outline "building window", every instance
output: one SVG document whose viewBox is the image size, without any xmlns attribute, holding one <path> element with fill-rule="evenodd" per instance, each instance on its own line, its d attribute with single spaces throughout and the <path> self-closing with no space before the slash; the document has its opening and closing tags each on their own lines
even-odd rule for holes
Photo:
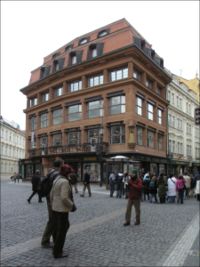
<svg viewBox="0 0 200 267">
<path fill-rule="evenodd" d="M 57 96 L 61 96 L 63 93 L 63 88 L 64 87 L 60 86 L 54 89 L 54 94 L 57 98 Z"/>
<path fill-rule="evenodd" d="M 69 106 L 68 109 L 68 121 L 72 121 L 81 120 L 82 116 L 82 105 L 80 104 L 76 104 L 78 105 Z"/>
<path fill-rule="evenodd" d="M 191 135 L 192 133 L 192 127 L 188 122 L 186 126 L 186 131 L 187 135 Z"/>
<path fill-rule="evenodd" d="M 104 44 L 102 43 L 94 43 L 96 44 L 92 44 L 89 46 L 87 59 L 89 60 L 100 56 L 103 54 L 103 48 Z"/>
<path fill-rule="evenodd" d="M 36 130 L 36 117 L 34 116 L 33 115 L 30 119 L 30 130 L 32 131 Z"/>
<path fill-rule="evenodd" d="M 133 78 L 139 81 L 141 81 L 142 77 L 142 72 L 138 71 L 140 70 L 134 69 L 133 74 Z"/>
<path fill-rule="evenodd" d="M 52 137 L 52 145 L 55 146 L 61 146 L 62 144 L 62 134 L 60 133 L 56 133 L 58 134 L 53 134 Z"/>
<path fill-rule="evenodd" d="M 107 30 L 103 30 L 99 32 L 98 35 L 99 38 L 107 35 L 108 33 L 108 31 Z"/>
<path fill-rule="evenodd" d="M 146 81 L 145 86 L 146 84 L 146 88 L 147 87 L 150 89 L 154 88 L 153 87 L 153 81 L 147 78 Z"/>
<path fill-rule="evenodd" d="M 59 70 L 63 69 L 64 65 L 64 58 L 58 58 L 60 59 L 55 59 L 53 62 L 53 72 L 59 71 Z"/>
<path fill-rule="evenodd" d="M 125 143 L 125 129 L 124 125 L 116 125 L 114 126 L 115 125 L 111 126 L 110 131 L 110 140 L 111 144 L 121 144 Z"/>
<path fill-rule="evenodd" d="M 88 38 L 83 38 L 79 41 L 79 45 L 86 44 L 88 42 Z"/>
<path fill-rule="evenodd" d="M 49 93 L 47 92 L 43 93 L 42 92 L 41 99 L 42 97 L 42 102 L 45 102 L 49 100 Z"/>
<path fill-rule="evenodd" d="M 127 68 L 117 69 L 119 70 L 114 70 L 110 72 L 110 80 L 113 81 L 119 80 L 123 79 L 128 78 L 128 68 L 126 67 Z"/>
<path fill-rule="evenodd" d="M 103 100 L 98 100 L 94 101 L 88 102 L 88 118 L 102 117 L 103 115 Z"/>
<path fill-rule="evenodd" d="M 147 116 L 149 120 L 153 120 L 153 116 L 154 108 L 152 104 L 148 103 L 147 106 Z"/>
<path fill-rule="evenodd" d="M 37 105 L 38 104 L 38 100 L 37 97 L 32 97 L 34 98 L 30 98 L 29 101 L 29 107 L 32 107 Z"/>
<path fill-rule="evenodd" d="M 196 147 L 195 150 L 195 159 L 198 160 L 200 159 L 200 148 L 198 147 Z"/>
<path fill-rule="evenodd" d="M 188 157 L 191 157 L 192 155 L 192 149 L 191 145 L 187 145 L 186 149 L 186 153 Z"/>
<path fill-rule="evenodd" d="M 48 127 L 48 113 L 44 113 L 40 115 L 40 126 L 41 128 L 45 128 Z"/>
<path fill-rule="evenodd" d="M 101 128 L 91 128 L 93 129 L 88 129 L 88 143 L 92 144 L 90 145 L 94 145 L 98 143 L 99 143 L 101 131 Z"/>
<path fill-rule="evenodd" d="M 77 145 L 81 144 L 80 140 L 81 134 L 81 132 L 79 131 L 69 131 L 67 135 L 68 145 Z"/>
<path fill-rule="evenodd" d="M 43 136 L 41 137 L 40 138 L 40 148 L 47 148 L 48 146 L 48 137 L 47 136 Z"/>
<path fill-rule="evenodd" d="M 101 74 L 99 75 L 93 76 L 89 78 L 89 82 L 87 83 L 89 83 L 89 87 L 97 86 L 103 84 L 103 75 Z"/>
<path fill-rule="evenodd" d="M 162 114 L 163 112 L 160 108 L 159 110 L 158 108 L 157 113 L 158 124 L 162 125 Z"/>
<path fill-rule="evenodd" d="M 157 86 L 156 89 L 156 93 L 161 96 L 162 88 L 159 86 Z"/>
<path fill-rule="evenodd" d="M 126 105 L 125 100 L 125 96 L 123 95 L 119 96 L 115 96 L 110 98 L 110 114 L 113 115 L 123 113 L 125 113 L 125 107 Z"/>
<path fill-rule="evenodd" d="M 136 113 L 141 116 L 142 116 L 142 109 L 143 101 L 141 97 L 137 97 L 136 100 Z"/>
<path fill-rule="evenodd" d="M 71 56 L 71 63 L 72 65 L 77 64 L 77 55 L 74 53 L 72 53 Z"/>
<path fill-rule="evenodd" d="M 91 49 L 91 57 L 93 58 L 97 57 L 97 49 L 98 48 L 94 47 L 92 48 Z"/>
<path fill-rule="evenodd" d="M 183 154 L 183 143 L 178 142 L 177 146 L 178 144 L 178 152 L 177 150 L 178 154 Z"/>
<path fill-rule="evenodd" d="M 40 68 L 40 79 L 42 79 L 48 76 L 50 72 L 50 66 L 45 66 L 47 67 L 44 66 Z"/>
<path fill-rule="evenodd" d="M 160 134 L 158 134 L 158 150 L 162 151 L 164 147 L 164 136 Z"/>
<path fill-rule="evenodd" d="M 139 126 L 137 126 L 136 129 L 137 141 L 137 145 L 143 145 L 143 128 Z"/>
<path fill-rule="evenodd" d="M 154 148 L 155 144 L 155 139 L 154 141 L 155 135 L 155 133 L 151 131 L 148 130 L 147 133 L 147 147 Z"/>
<path fill-rule="evenodd" d="M 53 125 L 57 125 L 62 123 L 62 109 L 55 109 L 57 110 L 53 110 L 53 115 L 52 113 L 53 117 Z"/>
<path fill-rule="evenodd" d="M 69 84 L 69 91 L 72 92 L 78 91 L 82 89 L 82 80 L 76 80 L 78 81 L 74 81 L 70 83 Z"/>
</svg>

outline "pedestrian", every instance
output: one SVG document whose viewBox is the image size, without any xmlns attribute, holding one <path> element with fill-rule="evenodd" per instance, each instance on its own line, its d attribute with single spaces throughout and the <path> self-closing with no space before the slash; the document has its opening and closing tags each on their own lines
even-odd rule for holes
<svg viewBox="0 0 200 267">
<path fill-rule="evenodd" d="M 191 186 L 191 178 L 186 171 L 183 176 L 185 183 L 185 198 L 189 198 L 191 196 L 189 194 Z"/>
<path fill-rule="evenodd" d="M 71 181 L 72 188 L 74 188 L 75 193 L 78 193 L 78 189 L 77 185 L 78 181 L 78 177 L 77 173 L 73 172 L 69 174 L 69 177 Z"/>
<path fill-rule="evenodd" d="M 182 205 L 183 203 L 184 194 L 185 182 L 184 177 L 181 175 L 180 175 L 177 180 L 176 183 L 176 189 L 178 194 L 177 203 L 181 202 Z"/>
<path fill-rule="evenodd" d="M 72 190 L 70 183 L 68 179 L 68 176 L 70 172 L 68 166 L 64 165 L 60 167 L 60 173 L 54 181 L 53 186 L 50 193 L 50 198 L 52 209 L 53 234 L 54 243 L 53 250 L 53 254 L 54 258 L 58 258 L 67 257 L 68 255 L 63 253 L 63 249 L 66 237 L 67 232 L 70 226 L 69 219 L 69 211 L 75 211 L 76 207 L 73 201 L 73 197 Z"/>
<path fill-rule="evenodd" d="M 110 197 L 114 197 L 113 196 L 115 190 L 116 178 L 116 174 L 113 172 L 111 172 L 109 176 L 109 180 L 110 192 Z"/>
<path fill-rule="evenodd" d="M 197 201 L 200 201 L 200 173 L 196 173 L 194 180 L 195 178 L 195 195 L 197 199 Z"/>
<path fill-rule="evenodd" d="M 118 173 L 116 177 L 116 189 L 117 191 L 116 198 L 121 198 L 123 189 L 123 180 L 122 182 L 123 178 L 123 173 Z"/>
<path fill-rule="evenodd" d="M 130 175 L 129 177 L 128 172 L 126 172 L 125 174 L 124 172 L 123 180 L 124 192 L 124 196 L 126 200 L 128 197 L 128 192 L 129 190 L 128 183 L 130 179 Z"/>
<path fill-rule="evenodd" d="M 144 195 L 143 196 L 143 200 L 145 201 L 150 199 L 149 194 L 149 189 L 150 177 L 149 173 L 146 173 L 143 178 L 143 188 L 142 190 Z"/>
<path fill-rule="evenodd" d="M 164 174 L 160 174 L 160 176 L 159 176 L 157 184 L 158 188 L 158 192 L 159 200 L 161 204 L 164 203 L 165 203 L 166 199 L 167 186 L 166 182 L 164 178 Z"/>
<path fill-rule="evenodd" d="M 134 206 L 135 210 L 135 215 L 136 219 L 135 221 L 135 225 L 139 225 L 140 223 L 140 212 L 141 196 L 142 184 L 142 180 L 136 175 L 138 174 L 132 174 L 134 175 L 130 175 L 129 186 L 128 201 L 125 216 L 125 221 L 124 226 L 126 226 L 130 225 L 131 219 L 132 206 Z"/>
<path fill-rule="evenodd" d="M 156 203 L 158 202 L 157 199 L 157 179 L 156 175 L 153 175 L 151 178 L 151 179 L 149 183 L 149 188 L 150 200 L 149 198 L 150 203 L 154 203 L 152 202 Z"/>
<path fill-rule="evenodd" d="M 91 194 L 90 179 L 90 175 L 89 171 L 86 170 L 84 174 L 83 182 L 83 186 L 84 185 L 82 194 L 79 196 L 84 197 L 86 188 L 87 188 L 89 196 L 90 198 L 92 194 Z"/>
<path fill-rule="evenodd" d="M 18 172 L 16 175 L 16 179 L 19 184 L 19 180 L 23 178 L 22 177 Z"/>
<path fill-rule="evenodd" d="M 42 198 L 39 191 L 40 181 L 41 181 L 40 172 L 39 170 L 36 170 L 35 174 L 33 175 L 31 180 L 32 186 L 32 191 L 33 191 L 29 198 L 27 200 L 30 205 L 32 197 L 36 194 L 38 194 L 38 202 L 40 203 L 42 202 Z"/>
<path fill-rule="evenodd" d="M 176 195 L 176 179 L 177 181 L 176 177 L 172 174 L 170 174 L 168 179 L 167 181 L 167 185 L 168 189 L 167 194 L 168 202 L 171 203 L 175 203 Z"/>
<path fill-rule="evenodd" d="M 50 193 L 46 198 L 48 214 L 48 220 L 43 233 L 41 241 L 41 246 L 44 248 L 48 248 L 53 246 L 50 244 L 50 240 L 52 236 L 53 230 L 52 213 L 52 209 L 50 201 Z M 58 158 L 54 161 L 53 168 L 49 170 L 48 174 L 47 175 L 51 179 L 52 183 L 60 173 L 60 169 L 63 164 L 64 164 L 63 160 Z"/>
</svg>

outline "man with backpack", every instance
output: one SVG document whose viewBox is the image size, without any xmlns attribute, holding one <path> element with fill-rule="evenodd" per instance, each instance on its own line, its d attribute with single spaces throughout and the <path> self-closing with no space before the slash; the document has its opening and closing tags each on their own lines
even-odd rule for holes
<svg viewBox="0 0 200 267">
<path fill-rule="evenodd" d="M 42 187 L 48 188 L 50 189 L 46 190 L 50 192 L 40 192 L 44 196 L 45 193 L 47 194 L 46 197 L 48 213 L 48 221 L 45 228 L 42 238 L 41 243 L 42 247 L 47 248 L 53 247 L 50 244 L 50 239 L 52 235 L 53 231 L 52 214 L 52 208 L 50 202 L 50 193 L 51 187 L 53 183 L 53 181 L 57 178 L 60 173 L 60 169 L 62 165 L 63 166 L 64 163 L 62 159 L 57 159 L 54 161 L 54 165 L 53 167 L 49 172 L 45 178 L 46 179 L 42 182 L 41 183 L 41 191 L 45 191 Z M 42 185 L 45 183 L 45 186 Z"/>
</svg>

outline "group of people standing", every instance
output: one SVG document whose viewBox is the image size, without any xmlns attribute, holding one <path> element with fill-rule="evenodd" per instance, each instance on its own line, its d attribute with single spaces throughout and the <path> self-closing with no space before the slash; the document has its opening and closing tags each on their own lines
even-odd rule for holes
<svg viewBox="0 0 200 267">
<path fill-rule="evenodd" d="M 158 176 L 149 172 L 147 172 L 139 177 L 142 181 L 141 196 L 141 200 L 144 201 L 148 200 L 151 203 L 167 203 L 165 202 L 174 203 L 176 199 L 178 204 L 179 203 L 183 204 L 184 199 L 194 196 L 194 191 L 196 184 L 197 179 L 193 178 L 186 173 L 183 175 L 175 176 L 171 174 L 168 178 L 165 174 L 161 174 Z M 116 192 L 116 197 L 119 198 L 123 197 L 126 198 L 128 197 L 129 186 L 128 183 L 131 177 L 128 173 L 122 174 L 111 172 L 109 177 L 110 193 L 110 197 L 113 197 L 115 190 Z"/>
</svg>

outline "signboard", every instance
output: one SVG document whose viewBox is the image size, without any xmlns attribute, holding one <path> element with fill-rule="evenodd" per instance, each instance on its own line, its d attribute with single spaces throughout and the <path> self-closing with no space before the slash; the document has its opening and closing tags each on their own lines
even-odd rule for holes
<svg viewBox="0 0 200 267">
<path fill-rule="evenodd" d="M 195 109 L 195 115 L 194 113 L 195 123 L 196 125 L 200 125 L 200 107 L 199 107 Z"/>
</svg>

